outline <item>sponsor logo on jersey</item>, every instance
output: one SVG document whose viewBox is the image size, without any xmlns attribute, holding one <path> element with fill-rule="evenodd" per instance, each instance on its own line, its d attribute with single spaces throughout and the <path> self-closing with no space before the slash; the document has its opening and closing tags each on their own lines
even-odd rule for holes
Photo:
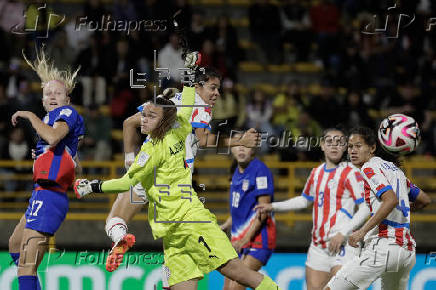
<svg viewBox="0 0 436 290">
<path fill-rule="evenodd" d="M 184 142 L 185 141 L 181 140 L 179 142 L 170 147 L 169 148 L 170 154 L 173 155 L 177 154 L 178 153 L 183 151 L 184 147 L 185 147 Z"/>
</svg>

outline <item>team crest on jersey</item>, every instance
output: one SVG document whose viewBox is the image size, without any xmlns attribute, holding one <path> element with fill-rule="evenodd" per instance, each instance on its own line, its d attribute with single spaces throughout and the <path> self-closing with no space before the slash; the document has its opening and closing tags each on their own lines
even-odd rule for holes
<svg viewBox="0 0 436 290">
<path fill-rule="evenodd" d="M 43 120 L 44 123 L 47 124 L 48 124 L 49 120 L 49 116 L 47 115 L 46 115 Z"/>
<path fill-rule="evenodd" d="M 242 185 L 242 189 L 243 191 L 247 191 L 249 187 L 249 180 L 245 179 L 244 178 Z"/>
<path fill-rule="evenodd" d="M 336 183 L 337 182 L 333 179 L 330 179 L 327 185 L 330 190 L 335 187 Z"/>
</svg>

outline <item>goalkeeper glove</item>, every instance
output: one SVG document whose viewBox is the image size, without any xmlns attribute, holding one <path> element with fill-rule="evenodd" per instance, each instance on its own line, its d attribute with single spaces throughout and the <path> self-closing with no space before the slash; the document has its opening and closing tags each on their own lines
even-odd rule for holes
<svg viewBox="0 0 436 290">
<path fill-rule="evenodd" d="M 90 181 L 86 179 L 77 179 L 74 186 L 74 189 L 76 197 L 80 199 L 80 198 L 93 192 L 96 193 L 102 193 L 101 186 L 103 182 L 100 180 L 94 180 Z"/>
</svg>

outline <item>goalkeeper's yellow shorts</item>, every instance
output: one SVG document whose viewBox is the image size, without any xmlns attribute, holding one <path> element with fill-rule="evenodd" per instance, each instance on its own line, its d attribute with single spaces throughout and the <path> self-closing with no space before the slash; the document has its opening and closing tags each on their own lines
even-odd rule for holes
<svg viewBox="0 0 436 290">
<path fill-rule="evenodd" d="M 217 223 L 215 215 L 211 214 L 208 209 L 203 208 L 200 210 L 195 210 L 195 213 L 189 213 L 193 216 L 184 221 L 211 221 L 208 223 L 180 223 L 163 238 L 164 246 L 164 253 L 167 278 L 170 286 L 196 278 L 202 279 L 204 275 L 216 269 L 230 260 L 238 257 L 238 256 L 227 236 L 220 228 Z"/>
</svg>

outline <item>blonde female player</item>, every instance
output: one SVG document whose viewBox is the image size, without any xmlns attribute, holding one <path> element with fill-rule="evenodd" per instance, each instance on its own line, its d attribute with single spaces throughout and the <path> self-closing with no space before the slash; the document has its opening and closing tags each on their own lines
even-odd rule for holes
<svg viewBox="0 0 436 290">
<path fill-rule="evenodd" d="M 144 104 L 141 121 L 141 132 L 150 135 L 150 140 L 143 145 L 133 164 L 122 178 L 107 181 L 93 180 L 76 180 L 75 191 L 79 198 L 92 192 L 102 193 L 115 193 L 127 191 L 132 186 L 141 183 L 146 192 L 149 203 L 149 220 L 154 238 L 163 238 L 165 261 L 165 265 L 168 269 L 169 283 L 172 290 L 185 289 L 197 289 L 198 280 L 211 271 L 216 269 L 229 278 L 254 289 L 278 289 L 278 287 L 270 278 L 252 270 L 242 264 L 227 237 L 217 224 L 215 216 L 208 211 L 192 189 L 191 172 L 185 161 L 186 152 L 185 145 L 186 136 L 193 130 L 189 121 L 192 111 L 192 107 L 184 107 L 178 112 L 171 101 L 161 97 L 156 100 L 157 105 L 150 103 Z M 194 105 L 195 89 L 185 87 L 182 94 L 182 105 Z"/>
<path fill-rule="evenodd" d="M 302 195 L 282 202 L 274 202 L 270 204 L 260 204 L 255 207 L 261 212 L 297 210 L 313 205 L 313 218 L 312 241 L 308 251 L 306 266 L 306 282 L 308 290 L 322 289 L 345 261 L 356 254 L 354 249 L 350 247 L 344 247 L 347 236 L 356 228 L 362 224 L 369 215 L 369 209 L 363 201 L 363 181 L 358 170 L 347 162 L 342 162 L 346 149 L 346 137 L 343 131 L 333 128 L 324 130 L 321 146 L 326 161 L 312 170 L 304 188 Z M 355 210 L 357 204 L 359 210 Z"/>
<path fill-rule="evenodd" d="M 230 189 L 230 211 L 231 215 L 221 227 L 224 230 L 231 227 L 231 239 L 233 246 L 237 251 L 242 262 L 255 271 L 259 271 L 262 266 L 266 265 L 276 245 L 276 229 L 275 222 L 272 216 L 268 214 L 258 214 L 253 210 L 256 204 L 269 203 L 273 202 L 274 192 L 274 187 L 273 176 L 269 168 L 261 161 L 255 157 L 255 149 L 241 146 L 231 148 L 232 155 L 237 163 L 232 179 Z M 224 289 L 241 290 L 246 289 L 243 285 L 225 278 Z"/>
<path fill-rule="evenodd" d="M 422 208 L 430 202 L 428 196 L 411 183 L 406 177 L 401 169 L 392 162 L 387 161 L 375 155 L 377 144 L 377 138 L 371 129 L 363 127 L 352 129 L 348 142 L 348 153 L 352 162 L 361 170 L 364 181 L 364 198 L 371 211 L 371 217 L 361 228 L 349 236 L 348 243 L 355 248 L 363 239 L 365 244 L 360 256 L 354 258 L 346 263 L 329 282 L 326 289 L 338 290 L 349 289 L 365 289 L 380 276 L 382 289 L 403 290 L 408 288 L 409 274 L 415 263 L 415 242 L 410 232 L 410 200 L 414 201 L 416 208 Z"/>
<path fill-rule="evenodd" d="M 32 65 L 23 54 L 25 60 L 41 79 L 43 93 L 42 102 L 47 114 L 41 121 L 34 113 L 27 111 L 17 111 L 11 118 L 13 126 L 17 125 L 19 118 L 27 119 L 38 134 L 38 139 L 33 170 L 34 188 L 26 212 L 15 229 L 9 240 L 9 249 L 11 257 L 18 266 L 19 290 L 30 290 L 41 289 L 37 277 L 37 269 L 48 247 L 48 238 L 54 235 L 65 218 L 69 206 L 66 191 L 72 184 L 75 178 L 74 170 L 78 168 L 77 150 L 79 140 L 84 134 L 84 126 L 82 118 L 70 104 L 70 99 L 69 95 L 73 90 L 78 69 L 74 72 L 66 71 L 60 71 L 53 66 L 46 57 L 42 49 L 37 55 L 37 59 Z"/>
</svg>

